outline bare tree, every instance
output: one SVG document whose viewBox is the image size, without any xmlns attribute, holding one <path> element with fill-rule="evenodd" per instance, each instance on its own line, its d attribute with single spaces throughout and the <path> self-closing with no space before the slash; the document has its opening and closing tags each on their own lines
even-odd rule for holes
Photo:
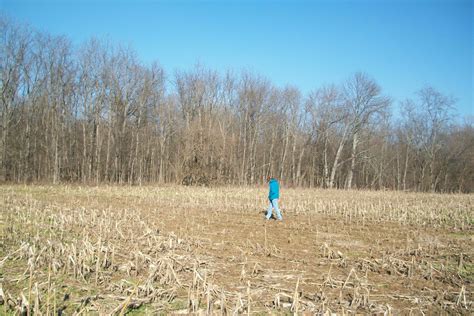
<svg viewBox="0 0 474 316">
<path fill-rule="evenodd" d="M 244 72 L 242 75 L 241 81 L 238 87 L 238 113 L 240 130 L 239 133 L 240 142 L 239 157 L 241 163 L 239 179 L 240 184 L 246 184 L 255 182 L 256 159 L 258 150 L 257 143 L 263 115 L 267 110 L 270 105 L 268 101 L 271 89 L 270 84 L 267 79 Z"/>
<path fill-rule="evenodd" d="M 472 172 L 474 168 L 474 129 L 470 120 L 462 124 L 453 120 L 452 110 L 455 100 L 429 87 L 420 90 L 415 99 L 402 102 L 402 116 L 395 120 L 390 114 L 390 99 L 382 95 L 380 86 L 366 74 L 356 73 L 341 86 L 329 85 L 316 89 L 306 97 L 295 87 L 276 87 L 268 79 L 248 71 L 223 73 L 198 65 L 194 69 L 176 72 L 170 83 L 158 63 L 142 64 L 133 50 L 94 39 L 76 48 L 67 37 L 53 36 L 14 23 L 3 16 L 0 20 L 1 43 L 0 48 L 0 177 L 2 181 L 66 181 L 126 183 L 132 185 L 148 182 L 202 184 L 261 184 L 265 177 L 272 174 L 282 179 L 285 185 L 333 187 L 412 190 L 446 192 L 472 192 L 474 188 Z"/>
<path fill-rule="evenodd" d="M 351 117 L 351 130 L 350 130 L 352 142 L 351 161 L 351 165 L 348 173 L 346 185 L 347 188 L 352 188 L 353 177 L 356 166 L 356 162 L 358 155 L 358 147 L 360 140 L 360 131 L 369 121 L 373 116 L 383 111 L 385 111 L 390 104 L 390 99 L 381 95 L 381 89 L 376 82 L 363 73 L 356 73 L 345 83 L 343 92 L 346 104 Z"/>
<path fill-rule="evenodd" d="M 437 171 L 439 161 L 437 158 L 439 152 L 445 144 L 442 135 L 447 133 L 449 127 L 452 119 L 450 113 L 454 102 L 453 98 L 445 96 L 431 87 L 422 88 L 417 94 L 420 101 L 406 100 L 403 104 L 403 109 L 405 133 L 406 140 L 410 147 L 418 166 L 418 170 L 414 170 L 420 174 L 414 176 L 418 179 L 417 189 L 435 191 L 440 181 L 440 175 Z M 404 181 L 408 167 L 408 149 L 407 147 Z"/>
<path fill-rule="evenodd" d="M 11 137 L 10 134 L 11 125 L 15 124 L 14 119 L 15 108 L 24 100 L 25 92 L 25 76 L 24 69 L 31 40 L 29 31 L 21 26 L 15 24 L 11 21 L 4 17 L 0 17 L 0 24 L 1 43 L 0 48 L 0 72 L 1 106 L 1 140 L 0 157 L 1 175 L 3 180 L 11 179 L 10 171 L 12 167 L 11 162 L 11 154 L 9 151 Z"/>
<path fill-rule="evenodd" d="M 336 174 L 343 162 L 341 162 L 343 149 L 347 141 L 349 126 L 349 117 L 348 112 L 344 105 L 341 94 L 336 86 L 332 85 L 321 88 L 311 93 L 306 103 L 308 110 L 311 115 L 312 123 L 312 134 L 319 137 L 322 141 L 323 179 L 321 186 L 331 188 L 335 185 Z M 334 153 L 331 156 L 331 148 L 333 148 Z"/>
</svg>

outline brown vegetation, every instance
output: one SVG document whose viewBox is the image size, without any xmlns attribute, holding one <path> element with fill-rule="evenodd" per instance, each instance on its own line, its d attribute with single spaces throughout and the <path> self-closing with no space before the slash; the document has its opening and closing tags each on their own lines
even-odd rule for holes
<svg viewBox="0 0 474 316">
<path fill-rule="evenodd" d="M 0 49 L 0 181 L 35 182 L 127 183 L 131 184 L 166 183 L 199 185 L 220 184 L 261 184 L 269 173 L 294 186 L 338 188 L 360 188 L 447 192 L 472 192 L 474 188 L 474 129 L 471 121 L 453 121 L 452 107 L 456 101 L 429 87 L 420 90 L 415 99 L 402 102 L 400 116 L 391 116 L 392 100 L 384 94 L 375 80 L 366 74 L 356 73 L 341 84 L 319 87 L 305 97 L 296 87 L 277 87 L 264 77 L 248 72 L 222 74 L 198 65 L 195 69 L 168 74 L 156 63 L 145 65 L 139 61 L 134 51 L 93 39 L 78 47 L 73 46 L 69 39 L 38 32 L 0 17 Z"/>
<path fill-rule="evenodd" d="M 175 313 L 253 314 L 274 312 L 424 314 L 455 313 L 472 314 L 474 283 L 473 196 L 417 193 L 291 189 L 282 188 L 281 204 L 284 222 L 264 221 L 266 188 L 199 188 L 175 186 L 155 187 L 24 186 L 0 186 L 0 313 L 75 314 Z"/>
</svg>

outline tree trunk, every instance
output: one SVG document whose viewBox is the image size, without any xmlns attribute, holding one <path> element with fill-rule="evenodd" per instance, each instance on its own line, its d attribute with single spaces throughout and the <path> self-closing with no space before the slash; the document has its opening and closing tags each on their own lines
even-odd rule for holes
<svg viewBox="0 0 474 316">
<path fill-rule="evenodd" d="M 324 145 L 323 154 L 324 170 L 323 168 L 324 185 L 325 187 L 329 187 L 329 181 L 330 183 L 329 176 L 328 156 L 327 150 L 328 152 L 328 133 L 327 129 L 324 133 Z"/>
<path fill-rule="evenodd" d="M 97 123 L 96 128 L 96 148 L 95 153 L 96 161 L 95 180 L 96 184 L 99 184 L 100 180 L 101 160 L 101 153 L 100 146 L 101 148 L 100 133 L 100 123 Z"/>
<path fill-rule="evenodd" d="M 329 188 L 333 188 L 337 169 L 339 166 L 339 161 L 341 156 L 342 150 L 344 146 L 348 129 L 348 126 L 346 126 L 342 137 L 337 150 L 333 164 L 329 183 Z"/>
<path fill-rule="evenodd" d="M 279 179 L 283 179 L 283 177 L 285 169 L 285 163 L 287 151 L 287 149 L 289 141 L 289 137 L 288 126 L 285 131 L 285 137 L 282 154 L 281 158 L 280 167 Z"/>
<path fill-rule="evenodd" d="M 408 166 L 409 160 L 409 148 L 407 144 L 406 149 L 405 162 L 404 166 L 403 179 L 403 191 L 406 191 L 407 189 L 407 181 L 406 183 L 407 177 Z"/>
<path fill-rule="evenodd" d="M 8 111 L 8 107 L 3 114 L 2 131 L 2 153 L 0 157 L 1 161 L 0 163 L 2 170 L 2 176 L 1 180 L 3 181 L 7 180 L 7 151 L 8 145 L 7 147 L 8 131 L 8 116 L 7 118 Z"/>
<path fill-rule="evenodd" d="M 355 168 L 356 162 L 357 149 L 358 141 L 358 132 L 354 132 L 353 135 L 352 149 L 351 156 L 351 166 L 348 174 L 347 183 L 347 189 L 351 189 L 352 187 L 353 176 Z"/>
<path fill-rule="evenodd" d="M 110 125 L 108 129 L 107 146 L 106 156 L 105 173 L 105 179 L 109 181 L 111 180 L 109 173 L 110 156 L 111 138 L 111 127 Z"/>
<path fill-rule="evenodd" d="M 300 152 L 298 160 L 296 176 L 296 181 L 297 186 L 298 186 L 302 185 L 302 181 L 301 172 L 302 162 L 305 150 L 305 147 L 303 147 Z"/>
</svg>

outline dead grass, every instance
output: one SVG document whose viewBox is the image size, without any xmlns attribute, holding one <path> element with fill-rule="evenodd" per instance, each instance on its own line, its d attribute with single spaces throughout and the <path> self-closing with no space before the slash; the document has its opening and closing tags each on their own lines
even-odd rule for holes
<svg viewBox="0 0 474 316">
<path fill-rule="evenodd" d="M 376 313 L 415 314 L 447 312 L 469 314 L 473 311 L 473 276 L 474 240 L 473 233 L 474 195 L 444 195 L 389 192 L 283 189 L 281 203 L 284 222 L 264 221 L 263 215 L 266 205 L 266 188 L 193 188 L 174 186 L 157 187 L 83 186 L 1 186 L 0 239 L 0 313 L 57 314 L 59 310 L 69 314 L 184 313 L 231 314 L 238 313 Z"/>
</svg>

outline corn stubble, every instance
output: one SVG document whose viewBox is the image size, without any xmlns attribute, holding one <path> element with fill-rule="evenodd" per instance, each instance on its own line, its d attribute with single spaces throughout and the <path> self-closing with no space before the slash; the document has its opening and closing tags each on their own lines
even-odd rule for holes
<svg viewBox="0 0 474 316">
<path fill-rule="evenodd" d="M 470 314 L 473 310 L 474 255 L 473 222 L 474 197 L 470 195 L 445 195 L 387 192 L 286 189 L 282 193 L 283 222 L 264 221 L 266 188 L 208 188 L 162 187 L 2 186 L 0 220 L 0 314 L 27 315 L 72 315 L 105 314 L 124 315 L 133 310 L 143 313 L 208 314 L 308 313 L 313 314 L 347 313 L 416 314 L 448 312 Z"/>
</svg>

